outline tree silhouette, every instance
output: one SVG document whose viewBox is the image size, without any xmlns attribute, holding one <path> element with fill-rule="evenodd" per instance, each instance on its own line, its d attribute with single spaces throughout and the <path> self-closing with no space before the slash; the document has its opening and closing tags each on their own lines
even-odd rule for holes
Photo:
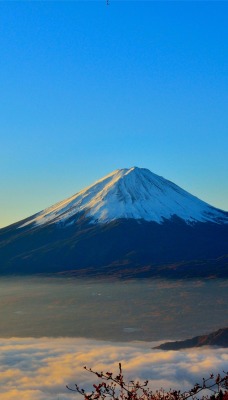
<svg viewBox="0 0 228 400">
<path fill-rule="evenodd" d="M 94 390 L 90 393 L 86 393 L 84 389 L 80 388 L 76 383 L 74 388 L 67 386 L 68 390 L 81 394 L 84 398 L 84 400 L 104 400 L 107 398 L 114 400 L 185 400 L 190 399 L 195 400 L 199 399 L 222 400 L 228 400 L 228 373 L 226 372 L 222 375 L 219 374 L 215 375 L 211 374 L 207 379 L 203 378 L 201 384 L 197 383 L 188 391 L 181 392 L 180 390 L 172 390 L 166 391 L 162 389 L 156 390 L 154 393 L 148 386 L 148 382 L 147 380 L 142 383 L 133 380 L 128 382 L 125 381 L 121 363 L 119 363 L 119 373 L 116 375 L 111 372 L 97 372 L 85 366 L 84 369 L 93 374 L 100 379 L 100 383 L 96 384 L 93 384 Z"/>
</svg>

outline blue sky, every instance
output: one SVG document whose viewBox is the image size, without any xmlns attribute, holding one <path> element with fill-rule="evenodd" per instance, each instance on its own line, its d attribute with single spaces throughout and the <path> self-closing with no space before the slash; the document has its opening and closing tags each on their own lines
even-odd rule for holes
<svg viewBox="0 0 228 400">
<path fill-rule="evenodd" d="M 17 221 L 73 194 L 114 169 L 134 166 L 145 167 L 169 179 L 212 205 L 228 210 L 228 26 L 227 22 L 228 2 L 186 1 L 111 1 L 107 7 L 105 1 L 42 1 L 0 2 L 0 183 L 0 227 Z"/>
</svg>

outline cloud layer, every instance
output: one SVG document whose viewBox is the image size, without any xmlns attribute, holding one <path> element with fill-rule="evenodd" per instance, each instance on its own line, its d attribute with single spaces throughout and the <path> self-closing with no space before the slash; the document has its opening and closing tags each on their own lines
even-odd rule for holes
<svg viewBox="0 0 228 400">
<path fill-rule="evenodd" d="M 171 351 L 167 352 L 151 350 L 152 344 L 147 342 L 117 343 L 74 338 L 42 338 L 38 339 L 30 338 L 22 339 L 0 339 L 0 398 L 6 400 L 69 400 L 77 397 L 65 388 L 66 384 L 73 387 L 75 382 L 88 391 L 95 380 L 94 376 L 85 371 L 82 366 L 86 365 L 98 371 L 107 369 L 117 372 L 118 362 L 122 362 L 127 379 L 149 379 L 151 389 L 167 388 L 179 388 L 188 389 L 202 377 L 207 377 L 210 372 L 216 372 L 228 369 L 228 356 L 225 349 L 205 349 L 177 352 Z"/>
</svg>

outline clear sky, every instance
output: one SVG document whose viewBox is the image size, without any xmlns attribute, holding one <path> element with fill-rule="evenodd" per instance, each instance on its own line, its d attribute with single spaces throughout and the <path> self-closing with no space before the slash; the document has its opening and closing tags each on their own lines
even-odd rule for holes
<svg viewBox="0 0 228 400">
<path fill-rule="evenodd" d="M 121 1 L 111 0 L 108 7 L 105 1 L 29 1 L 0 1 L 0 226 L 8 225 L 43 209 L 73 194 L 115 169 L 135 166 L 144 167 L 174 182 L 212 205 L 228 211 L 228 1 L 184 1 Z"/>
</svg>

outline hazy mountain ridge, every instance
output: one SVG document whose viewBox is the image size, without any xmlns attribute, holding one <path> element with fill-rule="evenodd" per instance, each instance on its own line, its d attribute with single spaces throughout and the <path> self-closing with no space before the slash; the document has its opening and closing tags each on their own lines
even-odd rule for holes
<svg viewBox="0 0 228 400">
<path fill-rule="evenodd" d="M 168 342 L 162 344 L 156 347 L 154 348 L 156 349 L 169 350 L 178 350 L 182 349 L 198 347 L 207 346 L 216 346 L 228 348 L 228 328 L 224 328 L 216 331 L 207 335 L 196 336 L 196 337 L 182 341 Z"/>
</svg>

